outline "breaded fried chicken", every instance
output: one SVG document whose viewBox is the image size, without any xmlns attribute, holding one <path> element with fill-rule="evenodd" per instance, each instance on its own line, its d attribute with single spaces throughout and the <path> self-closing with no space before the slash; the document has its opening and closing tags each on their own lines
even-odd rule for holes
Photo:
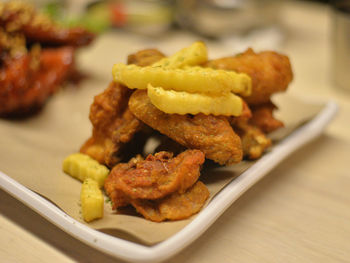
<svg viewBox="0 0 350 263">
<path fill-rule="evenodd" d="M 140 199 L 132 200 L 131 203 L 136 209 L 136 210 L 146 218 L 152 221 L 159 222 L 166 220 L 179 220 L 187 218 L 196 213 L 202 208 L 209 196 L 209 192 L 206 186 L 201 181 L 197 181 L 192 187 L 188 189 L 185 193 L 181 194 L 176 192 L 162 199 L 156 200 L 144 200 Z"/>
<path fill-rule="evenodd" d="M 133 146 L 138 146 L 139 152 L 147 138 L 147 131 L 143 132 L 145 127 L 130 111 L 127 104 L 130 96 L 133 91 L 117 83 L 111 82 L 108 88 L 100 94 L 96 96 L 90 110 L 90 120 L 93 126 L 92 136 L 85 143 L 80 150 L 81 152 L 89 155 L 101 163 L 106 165 L 112 167 L 122 160 L 131 156 Z M 141 66 L 145 66 L 153 63 L 165 56 L 162 53 L 153 49 L 147 49 L 128 56 L 128 63 L 136 64 Z"/>
<path fill-rule="evenodd" d="M 148 155 L 145 160 L 137 159 L 131 159 L 127 164 L 121 163 L 114 167 L 105 182 L 105 189 L 109 195 L 114 191 L 122 192 L 131 199 L 157 199 L 162 198 L 171 193 L 175 192 L 184 193 L 186 189 L 193 185 L 197 180 L 200 174 L 200 168 L 205 159 L 204 154 L 198 150 L 186 150 L 173 159 L 172 153 L 166 152 L 160 152 L 153 155 Z"/>
<path fill-rule="evenodd" d="M 129 142 L 136 132 L 142 128 L 142 123 L 137 119 L 133 115 L 128 108 L 128 100 L 132 91 L 118 83 L 111 82 L 108 88 L 102 93 L 96 96 L 90 110 L 90 120 L 93 126 L 92 137 L 85 142 L 80 151 L 90 156 L 101 163 L 111 167 L 117 163 L 122 159 L 121 152 L 124 145 Z"/>
<path fill-rule="evenodd" d="M 179 143 L 191 149 L 198 149 L 204 152 L 206 157 L 220 164 L 231 164 L 240 162 L 242 159 L 242 150 L 241 141 L 239 137 L 233 130 L 226 117 L 200 114 L 192 115 L 167 114 L 157 109 L 150 101 L 145 90 L 137 90 L 131 95 L 129 102 L 129 108 L 135 116 L 149 126 Z"/>
<path fill-rule="evenodd" d="M 113 209 L 131 204 L 135 207 L 137 211 L 150 220 L 159 222 L 168 219 L 174 220 L 186 218 L 200 210 L 209 195 L 207 188 L 201 183 L 197 182 L 200 172 L 200 168 L 205 159 L 204 154 L 198 150 L 187 150 L 172 159 L 172 153 L 166 152 L 159 152 L 154 155 L 150 155 L 144 160 L 139 157 L 131 159 L 128 163 L 120 163 L 114 167 L 105 182 L 105 189 L 113 204 Z"/>
<path fill-rule="evenodd" d="M 255 126 L 260 128 L 264 133 L 269 133 L 275 130 L 284 126 L 283 122 L 277 119 L 273 116 L 273 110 L 277 108 L 276 107 L 272 102 L 268 102 L 266 103 L 252 106 L 251 108 L 252 112 L 252 118 L 250 119 L 250 123 Z"/>
<path fill-rule="evenodd" d="M 212 60 L 204 64 L 204 66 L 219 69 L 231 70 L 242 73 L 248 74 L 252 79 L 252 93 L 249 97 L 244 97 L 245 101 L 250 105 L 255 105 L 268 102 L 270 101 L 270 96 L 274 93 L 284 91 L 293 78 L 293 75 L 290 62 L 288 57 L 271 51 L 267 51 L 256 53 L 250 48 L 243 53 L 235 56 Z"/>
<path fill-rule="evenodd" d="M 233 126 L 239 135 L 241 139 L 242 143 L 244 157 L 252 160 L 260 158 L 262 154 L 266 151 L 267 148 L 271 146 L 271 140 L 257 127 L 252 125 L 247 122 L 241 121 L 243 122 L 236 122 Z"/>
<path fill-rule="evenodd" d="M 165 55 L 156 49 L 146 49 L 137 52 L 128 56 L 127 61 L 128 64 L 135 64 L 139 66 L 148 66 L 158 61 L 164 57 Z"/>
</svg>

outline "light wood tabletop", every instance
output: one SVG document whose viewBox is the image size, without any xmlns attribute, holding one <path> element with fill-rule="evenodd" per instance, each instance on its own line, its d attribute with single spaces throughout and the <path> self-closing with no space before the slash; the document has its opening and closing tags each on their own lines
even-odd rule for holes
<svg viewBox="0 0 350 263">
<path fill-rule="evenodd" d="M 332 29 L 331 10 L 324 5 L 294 1 L 284 3 L 280 14 L 286 38 L 280 49 L 291 58 L 295 78 L 288 92 L 309 98 L 337 101 L 339 108 L 338 115 L 322 135 L 290 156 L 235 202 L 203 235 L 182 251 L 167 262 L 286 262 L 350 262 L 350 91 L 341 90 L 332 82 Z M 0 262 L 121 262 L 80 242 L 64 232 L 0 189 Z"/>
</svg>

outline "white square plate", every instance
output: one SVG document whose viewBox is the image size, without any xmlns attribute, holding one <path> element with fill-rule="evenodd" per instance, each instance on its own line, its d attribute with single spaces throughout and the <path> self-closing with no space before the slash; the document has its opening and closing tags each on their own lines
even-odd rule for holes
<svg viewBox="0 0 350 263">
<path fill-rule="evenodd" d="M 169 238 L 164 241 L 152 246 L 145 246 L 118 238 L 95 230 L 77 221 L 58 208 L 53 204 L 37 194 L 30 190 L 0 171 L 0 187 L 10 194 L 30 207 L 51 222 L 71 235 L 85 243 L 93 247 L 111 255 L 128 261 L 139 262 L 152 262 L 164 260 L 172 256 L 188 245 L 201 235 L 227 208 L 247 190 L 284 159 L 293 152 L 319 135 L 336 114 L 337 110 L 337 105 L 333 102 L 324 103 L 322 110 L 313 118 L 295 130 L 285 138 L 278 143 L 267 153 L 242 174 L 233 180 L 218 193 L 200 213 L 196 216 L 194 220 L 181 230 Z"/>
</svg>

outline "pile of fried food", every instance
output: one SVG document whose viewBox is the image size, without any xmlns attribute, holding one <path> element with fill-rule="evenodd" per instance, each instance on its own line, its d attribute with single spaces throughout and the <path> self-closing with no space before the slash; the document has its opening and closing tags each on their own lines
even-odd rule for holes
<svg viewBox="0 0 350 263">
<path fill-rule="evenodd" d="M 232 165 L 241 162 L 243 158 L 258 159 L 272 143 L 266 134 L 282 127 L 283 123 L 273 117 L 274 105 L 271 101 L 271 94 L 286 90 L 293 77 L 290 63 L 288 57 L 271 51 L 256 53 L 251 49 L 237 55 L 208 61 L 207 47 L 201 42 L 196 42 L 169 57 L 154 49 L 143 50 L 128 56 L 128 65 L 118 63 L 112 69 L 114 80 L 105 91 L 96 96 L 90 110 L 90 119 L 93 126 L 92 136 L 82 146 L 79 154 L 108 167 L 112 170 L 105 174 L 104 189 L 112 202 L 113 209 L 129 205 L 148 220 L 157 221 L 185 219 L 201 210 L 209 196 L 209 190 L 199 179 L 201 166 L 207 158 L 221 165 Z M 146 140 L 154 135 L 160 139 L 160 145 L 150 154 L 146 158 L 142 157 Z M 94 197 L 101 193 L 97 188 Z M 87 196 L 82 196 L 82 202 L 86 200 Z M 67 173 L 75 169 L 65 169 Z M 83 173 L 88 177 L 88 172 Z"/>
<path fill-rule="evenodd" d="M 0 2 L 0 116 L 21 116 L 26 115 L 42 107 L 47 99 L 58 90 L 62 83 L 75 76 L 76 72 L 74 66 L 74 55 L 75 51 L 78 47 L 88 45 L 94 39 L 94 35 L 81 28 L 63 28 L 52 21 L 46 16 L 36 11 L 34 7 L 28 3 L 17 1 Z"/>
</svg>

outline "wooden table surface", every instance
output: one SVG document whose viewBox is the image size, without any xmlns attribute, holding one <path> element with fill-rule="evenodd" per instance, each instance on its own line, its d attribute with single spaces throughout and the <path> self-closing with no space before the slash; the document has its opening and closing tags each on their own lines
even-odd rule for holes
<svg viewBox="0 0 350 263">
<path fill-rule="evenodd" d="M 295 262 L 350 262 L 350 93 L 340 89 L 333 83 L 331 75 L 331 52 L 332 48 L 331 37 L 331 12 L 327 7 L 316 4 L 295 2 L 284 4 L 281 13 L 282 20 L 287 37 L 280 50 L 290 56 L 296 78 L 290 88 L 290 93 L 320 99 L 334 99 L 340 107 L 338 115 L 321 136 L 293 154 L 239 199 L 197 240 L 167 262 Z M 87 246 L 59 229 L 0 189 L 0 262 L 121 262 Z"/>
</svg>

